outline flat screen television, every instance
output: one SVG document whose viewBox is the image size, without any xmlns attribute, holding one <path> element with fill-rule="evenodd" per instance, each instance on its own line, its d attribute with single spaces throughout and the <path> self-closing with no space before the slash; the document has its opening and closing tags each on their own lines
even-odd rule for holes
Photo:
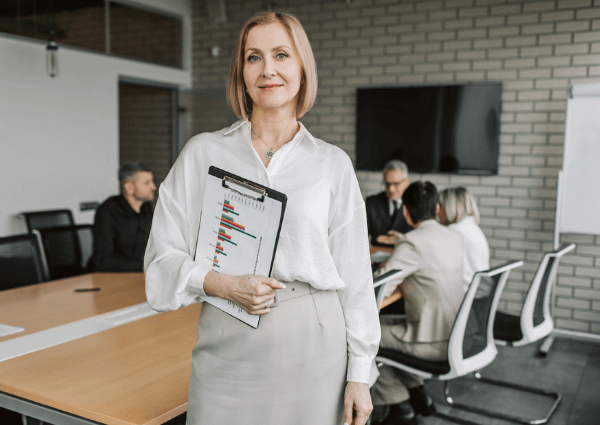
<svg viewBox="0 0 600 425">
<path fill-rule="evenodd" d="M 482 175 L 492 175 L 498 173 L 499 125 L 502 87 L 501 83 L 475 83 L 460 85 L 424 86 L 377 88 L 359 88 L 357 94 L 357 170 L 381 170 L 390 159 L 400 159 L 407 164 L 411 172 L 428 173 L 448 173 Z"/>
</svg>

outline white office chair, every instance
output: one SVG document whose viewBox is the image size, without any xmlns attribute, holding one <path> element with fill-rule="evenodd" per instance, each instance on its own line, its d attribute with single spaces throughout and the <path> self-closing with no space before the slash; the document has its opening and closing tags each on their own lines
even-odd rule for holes
<svg viewBox="0 0 600 425">
<path fill-rule="evenodd" d="M 399 283 L 401 278 L 402 270 L 393 269 L 389 271 L 382 275 L 378 276 L 374 278 L 374 287 L 376 299 L 377 307 L 378 311 L 381 310 L 381 305 L 384 299 L 384 295 L 385 289 L 388 283 Z"/>
<path fill-rule="evenodd" d="M 374 287 L 377 309 L 381 311 L 381 305 L 384 299 L 385 289 L 389 283 L 397 283 L 400 279 L 402 272 L 403 271 L 394 269 L 388 272 L 375 278 L 374 279 Z M 371 368 L 371 373 L 369 382 L 369 386 L 371 390 L 371 396 L 372 398 L 376 381 L 379 375 L 376 363 L 374 361 Z M 371 417 L 368 418 L 367 425 L 371 425 Z"/>
<path fill-rule="evenodd" d="M 522 346 L 539 340 L 549 335 L 554 330 L 554 325 L 550 310 L 550 303 L 551 293 L 556 280 L 558 265 L 563 255 L 575 249 L 576 244 L 563 244 L 558 250 L 544 253 L 525 298 L 520 315 L 515 315 L 499 311 L 497 312 L 494 327 L 494 337 L 498 345 Z"/>
<path fill-rule="evenodd" d="M 511 270 L 522 265 L 523 261 L 512 261 L 489 270 L 476 273 L 459 309 L 450 334 L 448 346 L 448 360 L 438 361 L 426 360 L 390 349 L 380 349 L 375 361 L 378 366 L 385 365 L 391 366 L 413 374 L 425 379 L 436 379 L 445 381 L 444 392 L 446 400 L 452 406 L 485 414 L 484 410 L 455 402 L 450 395 L 450 380 L 476 371 L 488 365 L 495 359 L 497 352 L 493 337 L 493 323 L 501 293 Z M 457 419 L 438 412 L 436 416 L 455 421 Z M 477 292 L 483 282 L 487 290 Z M 472 423 L 467 421 L 461 419 L 462 423 Z"/>
<path fill-rule="evenodd" d="M 494 326 L 494 337 L 497 344 L 513 346 L 521 346 L 538 341 L 551 333 L 554 327 L 550 311 L 550 298 L 553 286 L 556 280 L 557 268 L 562 256 L 575 248 L 575 244 L 563 244 L 558 250 L 550 252 L 544 254 L 526 295 L 520 315 L 514 315 L 497 311 Z M 485 383 L 500 386 L 549 397 L 554 401 L 543 418 L 535 419 L 530 419 L 492 411 L 486 411 L 486 415 L 524 424 L 543 424 L 548 421 L 560 403 L 562 396 L 557 392 L 495 379 L 486 378 L 478 374 L 476 378 Z"/>
</svg>

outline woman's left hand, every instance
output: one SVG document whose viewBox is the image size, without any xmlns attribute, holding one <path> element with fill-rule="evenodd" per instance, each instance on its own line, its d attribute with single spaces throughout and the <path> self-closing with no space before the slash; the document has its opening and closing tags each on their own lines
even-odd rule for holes
<svg viewBox="0 0 600 425">
<path fill-rule="evenodd" d="M 344 398 L 344 425 L 365 425 L 367 420 L 373 409 L 369 388 L 368 384 L 364 383 L 351 382 L 347 382 Z M 353 411 L 356 411 L 356 417 L 353 421 Z"/>
</svg>

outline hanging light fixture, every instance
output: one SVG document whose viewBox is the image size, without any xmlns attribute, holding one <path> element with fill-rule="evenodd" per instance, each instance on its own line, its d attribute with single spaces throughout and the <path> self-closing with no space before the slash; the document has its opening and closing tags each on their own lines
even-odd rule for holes
<svg viewBox="0 0 600 425">
<path fill-rule="evenodd" d="M 58 46 L 54 39 L 55 32 L 52 28 L 50 31 L 50 38 L 46 47 L 46 72 L 48 76 L 53 77 L 57 76 L 59 72 L 58 63 Z"/>
</svg>

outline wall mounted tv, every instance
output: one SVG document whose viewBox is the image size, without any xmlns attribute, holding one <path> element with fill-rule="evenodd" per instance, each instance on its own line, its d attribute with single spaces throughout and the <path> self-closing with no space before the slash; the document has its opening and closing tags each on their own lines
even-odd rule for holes
<svg viewBox="0 0 600 425">
<path fill-rule="evenodd" d="M 430 173 L 449 173 L 483 175 L 498 174 L 499 123 L 502 87 L 501 83 L 476 83 L 459 85 L 394 87 L 382 88 L 359 88 L 357 94 L 357 170 L 381 170 L 390 159 L 400 159 L 406 162 L 411 172 Z"/>
</svg>

